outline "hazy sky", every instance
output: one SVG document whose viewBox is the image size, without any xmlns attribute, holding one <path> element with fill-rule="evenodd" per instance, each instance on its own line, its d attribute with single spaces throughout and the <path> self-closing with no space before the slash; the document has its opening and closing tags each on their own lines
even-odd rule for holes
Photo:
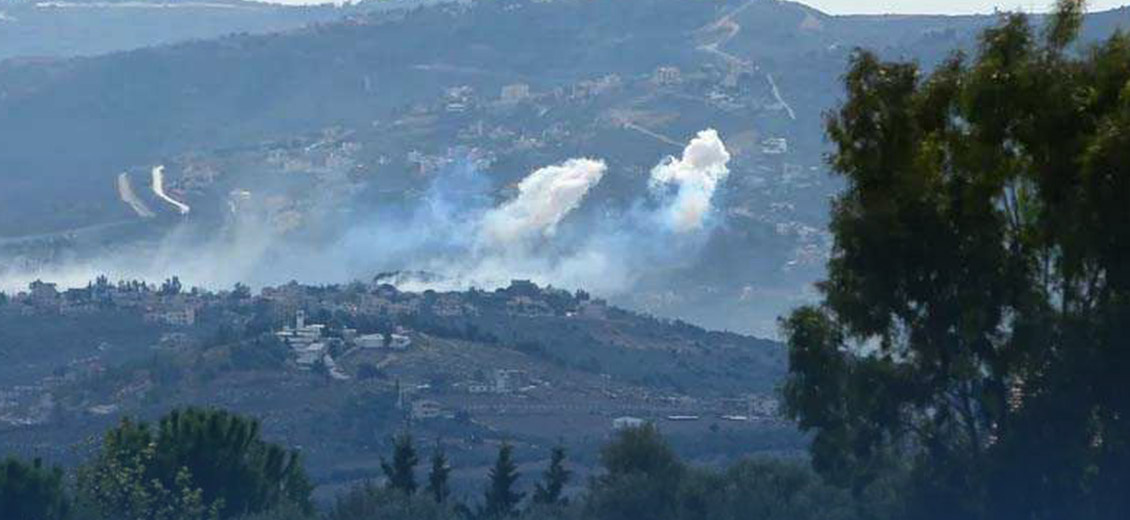
<svg viewBox="0 0 1130 520">
<path fill-rule="evenodd" d="M 1054 4 L 1054 0 L 798 0 L 831 14 L 865 14 L 888 13 L 949 14 L 991 13 L 996 7 L 1002 10 L 1015 10 L 1019 8 L 1028 11 L 1034 10 L 1045 11 L 1047 7 Z M 1092 11 L 1110 9 L 1130 4 L 1127 0 L 1091 0 L 1088 5 Z"/>
</svg>

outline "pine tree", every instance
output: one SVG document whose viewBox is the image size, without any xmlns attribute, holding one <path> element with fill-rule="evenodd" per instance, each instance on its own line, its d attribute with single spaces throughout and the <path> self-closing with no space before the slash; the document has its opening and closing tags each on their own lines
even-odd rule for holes
<svg viewBox="0 0 1130 520">
<path fill-rule="evenodd" d="M 406 433 L 396 438 L 392 464 L 388 463 L 382 459 L 381 466 L 388 480 L 387 488 L 400 491 L 410 496 L 416 492 L 418 486 L 415 477 L 415 467 L 419 461 L 413 443 L 411 434 Z"/>
<path fill-rule="evenodd" d="M 543 474 L 543 483 L 537 483 L 532 499 L 534 503 L 552 505 L 563 502 L 562 493 L 571 476 L 571 472 L 564 467 L 566 453 L 564 447 L 558 446 L 552 449 L 550 464 Z"/>
<path fill-rule="evenodd" d="M 515 515 L 518 503 L 524 498 L 524 493 L 516 492 L 513 488 L 520 475 L 517 471 L 517 467 L 512 458 L 513 448 L 509 443 L 503 443 L 499 450 L 496 462 L 489 475 L 490 482 L 485 494 L 485 504 L 484 517 L 489 518 L 502 518 Z"/>
<path fill-rule="evenodd" d="M 446 501 L 450 495 L 451 491 L 449 485 L 449 477 L 451 470 L 447 459 L 441 448 L 437 445 L 436 449 L 431 458 L 431 469 L 428 478 L 428 482 L 427 490 L 438 504 Z"/>
</svg>

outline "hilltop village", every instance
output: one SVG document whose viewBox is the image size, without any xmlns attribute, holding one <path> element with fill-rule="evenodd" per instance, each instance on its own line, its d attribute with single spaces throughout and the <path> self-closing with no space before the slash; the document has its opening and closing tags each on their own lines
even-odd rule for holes
<svg viewBox="0 0 1130 520">
<path fill-rule="evenodd" d="M 511 438 L 542 445 L 562 436 L 583 445 L 596 442 L 616 428 L 648 421 L 663 423 L 673 434 L 718 431 L 734 437 L 711 449 L 734 449 L 733 438 L 794 439 L 778 416 L 774 387 L 783 365 L 781 348 L 774 343 L 623 311 L 581 291 L 569 292 L 519 281 L 496 291 L 404 292 L 386 282 L 398 277 L 390 274 L 366 283 L 317 287 L 294 283 L 262 289 L 257 295 L 243 285 L 219 292 L 183 288 L 175 277 L 158 286 L 139 282 L 110 283 L 103 277 L 82 288 L 61 290 L 49 282 L 36 281 L 24 291 L 0 298 L 0 353 L 8 362 L 0 370 L 12 384 L 0 390 L 0 443 L 21 451 L 65 453 L 76 432 L 93 431 L 123 415 L 144 415 L 179 402 L 209 403 L 258 415 L 266 427 L 310 449 L 313 465 L 327 478 L 346 470 L 336 466 L 348 453 L 376 456 L 386 436 L 406 425 L 424 435 L 440 435 L 469 453 L 485 452 L 490 439 Z M 81 425 L 62 437 L 57 424 Z"/>
</svg>

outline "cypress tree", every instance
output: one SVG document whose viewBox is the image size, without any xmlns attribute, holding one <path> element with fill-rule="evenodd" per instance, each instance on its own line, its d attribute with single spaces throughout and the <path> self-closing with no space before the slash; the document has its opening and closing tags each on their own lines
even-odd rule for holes
<svg viewBox="0 0 1130 520">
<path fill-rule="evenodd" d="M 451 469 L 447 459 L 441 448 L 437 445 L 436 449 L 431 458 L 431 469 L 428 478 L 427 492 L 431 493 L 436 503 L 442 503 L 446 501 L 451 493 L 448 481 Z"/>
<path fill-rule="evenodd" d="M 419 462 L 411 434 L 406 433 L 396 437 L 392 464 L 390 464 L 382 459 L 381 466 L 388 480 L 387 487 L 393 490 L 398 490 L 409 496 L 413 495 L 418 487 L 415 477 L 415 467 Z"/>
<path fill-rule="evenodd" d="M 513 447 L 508 443 L 504 443 L 500 446 L 497 460 L 489 475 L 489 485 L 485 494 L 485 517 L 490 518 L 502 518 L 515 515 L 518 504 L 525 495 L 514 490 L 514 486 L 520 476 L 513 458 Z"/>
<path fill-rule="evenodd" d="M 566 455 L 564 447 L 558 446 L 553 448 L 549 466 L 543 474 L 543 483 L 537 483 L 533 498 L 533 503 L 551 505 L 563 502 L 562 493 L 571 476 L 571 472 L 564 467 Z"/>
</svg>

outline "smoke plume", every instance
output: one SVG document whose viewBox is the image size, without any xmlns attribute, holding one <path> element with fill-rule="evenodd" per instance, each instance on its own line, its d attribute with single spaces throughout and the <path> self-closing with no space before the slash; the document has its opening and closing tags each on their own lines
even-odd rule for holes
<svg viewBox="0 0 1130 520">
<path fill-rule="evenodd" d="M 708 236 L 715 192 L 728 176 L 730 156 L 716 130 L 704 130 L 691 140 L 680 158 L 667 157 L 652 170 L 651 179 L 625 208 L 585 209 L 587 197 L 609 172 L 608 164 L 598 159 L 572 159 L 533 171 L 517 185 L 516 194 L 501 203 L 493 202 L 497 187 L 472 161 L 460 159 L 458 153 L 435 175 L 420 197 L 395 203 L 377 202 L 361 190 L 310 201 L 298 221 L 290 208 L 282 219 L 291 224 L 282 227 L 264 187 L 249 190 L 238 211 L 230 210 L 222 227 L 183 219 L 160 240 L 134 243 L 96 254 L 76 254 L 70 259 L 16 272 L 0 272 L 0 290 L 19 290 L 36 278 L 61 282 L 63 286 L 77 286 L 103 273 L 114 279 L 142 279 L 154 283 L 175 275 L 191 285 L 222 289 L 240 281 L 254 287 L 291 281 L 318 284 L 366 280 L 381 272 L 429 272 L 431 276 L 399 278 L 403 289 L 439 289 L 490 288 L 507 285 L 513 279 L 529 279 L 540 284 L 585 289 L 608 297 L 630 291 L 643 276 L 656 277 L 695 262 Z"/>
<path fill-rule="evenodd" d="M 607 168 L 605 162 L 588 159 L 572 159 L 561 164 L 538 169 L 519 183 L 517 197 L 486 214 L 483 224 L 484 238 L 494 245 L 503 246 L 530 239 L 552 237 L 561 221 L 580 204 L 591 188 L 601 181 Z"/>
<path fill-rule="evenodd" d="M 659 194 L 673 187 L 675 191 L 669 204 L 658 216 L 668 228 L 677 233 L 684 233 L 701 230 L 712 209 L 712 199 L 717 188 L 729 175 L 728 164 L 731 158 L 717 132 L 711 128 L 698 133 L 685 149 L 681 158 L 668 157 L 651 171 L 650 188 Z"/>
</svg>

